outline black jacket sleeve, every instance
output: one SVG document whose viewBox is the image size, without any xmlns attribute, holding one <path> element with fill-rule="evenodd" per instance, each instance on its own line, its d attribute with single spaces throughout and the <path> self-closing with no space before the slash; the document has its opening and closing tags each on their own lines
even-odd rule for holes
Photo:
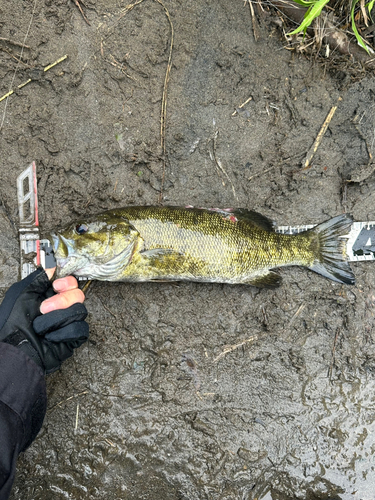
<svg viewBox="0 0 375 500">
<path fill-rule="evenodd" d="M 15 467 L 18 455 L 28 447 L 35 438 L 41 428 L 46 410 L 46 389 L 43 371 L 26 355 L 19 349 L 11 345 L 0 342 L 0 500 L 6 500 L 9 496 L 15 473 Z"/>
</svg>

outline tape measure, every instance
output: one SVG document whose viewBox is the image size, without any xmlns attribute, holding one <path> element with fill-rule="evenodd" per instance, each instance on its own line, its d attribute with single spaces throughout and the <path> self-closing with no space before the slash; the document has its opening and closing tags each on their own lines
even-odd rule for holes
<svg viewBox="0 0 375 500">
<path fill-rule="evenodd" d="M 17 187 L 20 224 L 19 233 L 21 257 L 21 279 L 26 277 L 35 270 L 38 265 L 44 268 L 52 268 L 56 266 L 56 261 L 53 254 L 53 249 L 49 240 L 45 239 L 40 239 L 39 226 L 36 169 L 36 165 L 34 161 L 17 177 Z M 347 238 L 347 249 L 348 261 L 352 262 L 363 261 L 375 261 L 375 221 L 368 222 L 353 222 L 350 232 L 345 238 Z M 298 225 L 294 226 L 279 226 L 274 230 L 279 233 L 293 235 L 315 227 L 314 225 Z"/>
</svg>

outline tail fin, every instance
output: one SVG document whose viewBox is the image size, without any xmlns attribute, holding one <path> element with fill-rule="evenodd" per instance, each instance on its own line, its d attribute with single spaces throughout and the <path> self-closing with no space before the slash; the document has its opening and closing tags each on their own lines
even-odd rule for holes
<svg viewBox="0 0 375 500">
<path fill-rule="evenodd" d="M 317 257 L 314 265 L 310 269 L 334 281 L 347 284 L 355 284 L 355 278 L 353 273 L 347 260 L 347 256 L 346 249 L 347 239 L 341 237 L 350 233 L 350 228 L 353 221 L 351 216 L 343 214 L 322 223 L 309 231 L 316 234 L 318 241 Z"/>
</svg>

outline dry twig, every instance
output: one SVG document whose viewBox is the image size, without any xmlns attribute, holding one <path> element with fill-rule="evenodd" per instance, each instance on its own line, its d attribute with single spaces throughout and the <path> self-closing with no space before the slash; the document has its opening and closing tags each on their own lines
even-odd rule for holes
<svg viewBox="0 0 375 500">
<path fill-rule="evenodd" d="M 269 172 L 273 169 L 275 168 L 275 166 L 271 166 L 271 167 L 265 170 L 263 170 L 249 177 L 248 180 L 251 180 L 256 177 L 260 176 Z"/>
<path fill-rule="evenodd" d="M 313 158 L 316 152 L 319 147 L 324 135 L 325 134 L 330 123 L 338 106 L 336 105 L 331 107 L 331 109 L 326 118 L 313 144 L 309 150 L 307 154 L 303 165 L 304 169 L 308 169 Z M 341 98 L 340 96 L 339 100 L 340 102 Z"/>
<path fill-rule="evenodd" d="M 235 116 L 238 112 L 238 110 L 242 110 L 242 109 L 246 104 L 252 100 L 252 96 L 250 96 L 245 102 L 238 106 L 234 112 L 233 111 L 232 116 Z"/>
<path fill-rule="evenodd" d="M 0 37 L 0 41 L 3 41 L 9 43 L 9 44 L 21 47 L 24 49 L 31 49 L 31 47 L 21 43 L 8 39 L 9 38 Z"/>
<path fill-rule="evenodd" d="M 58 64 L 65 60 L 65 59 L 69 56 L 65 55 L 64 56 L 60 58 L 53 63 L 47 66 L 42 70 L 45 72 L 46 72 Z M 17 86 L 18 90 L 22 88 L 32 81 L 32 80 L 30 77 L 28 80 L 24 82 Z M 14 93 L 14 91 L 13 89 L 1 97 L 0 98 L 0 102 L 8 97 Z"/>
<path fill-rule="evenodd" d="M 213 145 L 212 150 L 212 154 L 213 154 L 212 158 L 215 162 L 219 171 L 223 173 L 228 180 L 231 185 L 232 191 L 235 199 L 238 201 L 238 198 L 232 181 L 223 166 L 220 159 L 217 155 L 216 152 L 216 142 L 219 131 L 217 129 L 212 140 Z M 223 180 L 222 183 L 224 187 L 225 185 L 224 181 Z"/>
<path fill-rule="evenodd" d="M 239 343 L 234 345 L 226 346 L 222 352 L 213 360 L 213 362 L 217 362 L 218 361 L 227 354 L 231 352 L 248 343 L 256 341 L 258 339 L 258 335 L 255 335 Z"/>
<path fill-rule="evenodd" d="M 85 15 L 83 10 L 81 6 L 81 4 L 85 7 L 86 7 L 83 1 L 84 0 L 73 0 L 73 1 L 79 10 L 86 23 L 90 26 L 91 26 L 90 23 Z"/>
<path fill-rule="evenodd" d="M 165 130 L 166 124 L 167 102 L 167 91 L 171 68 L 172 54 L 174 39 L 174 30 L 171 18 L 167 8 L 161 0 L 156 0 L 163 8 L 169 22 L 171 30 L 171 38 L 169 54 L 167 68 L 165 76 L 163 91 L 162 101 L 161 120 L 161 146 L 163 154 L 163 170 L 160 191 L 159 200 L 161 204 L 163 196 L 163 190 L 165 178 L 166 160 L 166 153 Z"/>
<path fill-rule="evenodd" d="M 0 50 L 6 53 L 11 57 L 16 60 L 18 64 L 22 64 L 27 67 L 30 68 L 32 67 L 20 59 L 18 58 L 14 55 L 8 50 L 3 47 L 0 47 Z"/>
<path fill-rule="evenodd" d="M 78 427 L 78 423 L 79 411 L 79 401 L 77 404 L 76 413 L 75 426 L 74 430 L 77 431 Z"/>
<path fill-rule="evenodd" d="M 121 72 L 128 78 L 134 81 L 138 82 L 136 79 L 127 73 L 126 72 L 124 68 L 124 64 L 117 61 L 111 53 L 110 55 L 111 61 L 107 59 L 104 59 L 107 63 L 117 68 Z M 104 52 L 102 49 L 102 54 L 104 58 Z"/>
<path fill-rule="evenodd" d="M 253 33 L 255 42 L 259 42 L 258 41 L 260 38 L 260 31 L 258 22 L 256 18 L 254 10 L 252 5 L 252 1 L 250 0 L 244 0 L 246 5 L 246 3 L 248 3 L 250 11 L 250 13 L 252 21 Z"/>
<path fill-rule="evenodd" d="M 57 407 L 61 406 L 62 404 L 72 400 L 82 395 L 88 394 L 91 391 L 86 390 L 84 391 L 73 395 L 69 397 L 64 400 L 60 401 L 60 402 L 55 404 L 55 405 L 48 409 L 48 413 L 49 412 L 53 410 Z"/>
</svg>

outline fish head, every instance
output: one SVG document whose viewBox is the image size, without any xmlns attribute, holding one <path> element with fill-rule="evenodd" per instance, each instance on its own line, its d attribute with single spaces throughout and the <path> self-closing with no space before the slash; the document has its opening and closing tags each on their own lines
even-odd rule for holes
<svg viewBox="0 0 375 500">
<path fill-rule="evenodd" d="M 122 269 L 128 265 L 132 257 L 136 242 L 139 234 L 126 219 L 116 216 L 103 214 L 95 217 L 78 220 L 61 230 L 50 233 L 49 238 L 52 243 L 57 266 L 56 275 L 58 279 L 71 274 L 89 279 L 116 281 Z"/>
</svg>

